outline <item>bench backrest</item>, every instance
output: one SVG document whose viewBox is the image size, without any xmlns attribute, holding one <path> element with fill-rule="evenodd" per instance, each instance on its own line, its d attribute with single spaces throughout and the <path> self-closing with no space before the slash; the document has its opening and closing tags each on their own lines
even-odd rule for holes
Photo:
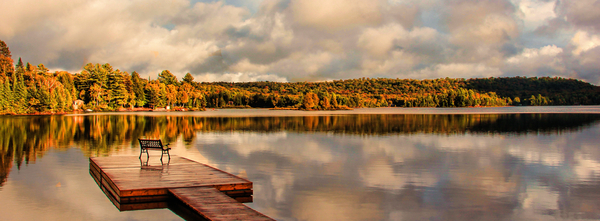
<svg viewBox="0 0 600 221">
<path fill-rule="evenodd" d="M 140 144 L 140 147 L 143 148 L 154 148 L 163 149 L 163 147 L 162 143 L 160 139 L 156 140 L 157 139 L 138 139 Z"/>
</svg>

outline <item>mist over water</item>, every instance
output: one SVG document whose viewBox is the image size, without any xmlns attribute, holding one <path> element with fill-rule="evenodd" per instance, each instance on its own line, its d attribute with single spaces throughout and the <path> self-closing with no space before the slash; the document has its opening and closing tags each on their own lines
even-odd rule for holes
<svg viewBox="0 0 600 221">
<path fill-rule="evenodd" d="M 168 209 L 119 212 L 96 185 L 88 172 L 88 156 L 139 155 L 138 137 L 159 138 L 172 144 L 172 154 L 186 157 L 250 179 L 254 184 L 254 202 L 247 205 L 277 220 L 495 220 L 600 219 L 600 118 L 600 114 L 590 114 L 589 107 L 571 108 L 563 112 L 539 108 L 538 113 L 523 112 L 519 113 L 449 113 L 442 109 L 421 109 L 424 114 L 404 113 L 407 109 L 361 110 L 361 114 L 297 112 L 254 110 L 226 110 L 233 114 L 199 113 L 138 113 L 85 115 L 0 117 L 0 215 L 2 220 L 26 220 L 33 219 L 58 220 L 177 220 L 182 219 Z M 259 113 L 273 113 L 266 117 Z"/>
</svg>

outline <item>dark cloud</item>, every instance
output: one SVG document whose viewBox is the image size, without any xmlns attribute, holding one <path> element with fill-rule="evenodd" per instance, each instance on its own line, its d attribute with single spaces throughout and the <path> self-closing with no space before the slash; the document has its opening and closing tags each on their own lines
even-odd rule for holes
<svg viewBox="0 0 600 221">
<path fill-rule="evenodd" d="M 134 71 L 138 72 L 138 74 L 141 73 L 147 73 L 151 71 L 146 69 L 150 66 L 149 63 L 145 62 L 141 62 L 143 63 L 138 63 L 130 66 L 128 70 L 131 74 Z M 151 74 L 151 76 L 155 76 L 159 74 L 161 72 L 159 72 Z"/>
<path fill-rule="evenodd" d="M 563 0 L 561 1 L 556 1 L 555 12 L 557 16 L 538 28 L 534 32 L 537 34 L 553 36 L 562 31 L 572 29 L 572 28 L 581 29 L 598 33 L 600 30 L 600 7 L 600 1 L 594 0 Z"/>
<path fill-rule="evenodd" d="M 228 64 L 225 63 L 222 55 L 218 55 L 214 56 L 211 56 L 206 59 L 205 59 L 200 63 L 191 63 L 194 64 L 187 68 L 190 72 L 191 73 L 220 73 L 226 71 L 228 68 Z"/>
<path fill-rule="evenodd" d="M 581 28 L 590 29 L 596 32 L 600 31 L 600 23 L 597 21 L 600 21 L 600 1 L 594 0 L 563 0 L 558 2 L 557 7 L 557 11 L 558 17 L 565 16 L 569 23 Z"/>
<path fill-rule="evenodd" d="M 500 51 L 504 56 L 505 57 L 511 57 L 518 54 L 519 53 L 521 53 L 523 49 L 523 46 L 515 42 L 508 42 L 501 46 Z"/>
<path fill-rule="evenodd" d="M 67 51 L 65 50 L 58 52 L 56 56 L 58 58 L 46 64 L 49 67 L 60 67 L 67 70 L 78 70 L 84 66 L 88 63 L 90 63 L 90 57 L 92 53 L 91 49 L 80 48 L 82 49 L 75 49 Z"/>
<path fill-rule="evenodd" d="M 570 57 L 570 65 L 572 69 L 571 73 L 575 78 L 584 79 L 589 82 L 594 83 L 600 82 L 600 63 L 598 62 L 600 59 L 600 47 L 597 47 L 581 53 L 578 57 Z"/>
<path fill-rule="evenodd" d="M 556 18 L 549 20 L 547 24 L 537 27 L 534 31 L 534 33 L 539 35 L 554 36 L 564 29 L 568 29 L 570 27 L 570 23 L 567 22 L 563 17 L 559 18 Z"/>
</svg>

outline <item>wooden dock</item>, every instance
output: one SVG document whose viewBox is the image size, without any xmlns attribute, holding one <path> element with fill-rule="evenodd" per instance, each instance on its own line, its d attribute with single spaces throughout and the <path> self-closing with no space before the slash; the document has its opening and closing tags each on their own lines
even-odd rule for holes
<svg viewBox="0 0 600 221">
<path fill-rule="evenodd" d="M 90 157 L 90 173 L 102 190 L 118 209 L 122 211 L 144 209 L 167 208 L 172 200 L 177 200 L 188 206 L 194 211 L 208 220 L 274 220 L 246 206 L 241 202 L 252 202 L 252 182 L 215 168 L 182 157 L 172 156 L 169 162 L 162 163 L 158 161 L 152 164 L 142 161 L 136 156 L 118 156 L 114 157 Z"/>
</svg>

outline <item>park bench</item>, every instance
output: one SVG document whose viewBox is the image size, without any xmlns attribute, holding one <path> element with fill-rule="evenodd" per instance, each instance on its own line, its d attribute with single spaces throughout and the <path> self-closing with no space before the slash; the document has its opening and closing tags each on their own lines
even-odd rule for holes
<svg viewBox="0 0 600 221">
<path fill-rule="evenodd" d="M 168 148 L 169 144 L 163 145 L 160 139 L 141 139 L 140 137 L 139 141 L 141 150 L 139 158 L 141 158 L 141 157 L 144 152 L 147 154 L 147 158 L 149 158 L 148 150 L 161 150 L 161 162 L 164 153 L 167 153 L 170 160 L 170 156 L 169 151 L 172 148 Z"/>
</svg>

